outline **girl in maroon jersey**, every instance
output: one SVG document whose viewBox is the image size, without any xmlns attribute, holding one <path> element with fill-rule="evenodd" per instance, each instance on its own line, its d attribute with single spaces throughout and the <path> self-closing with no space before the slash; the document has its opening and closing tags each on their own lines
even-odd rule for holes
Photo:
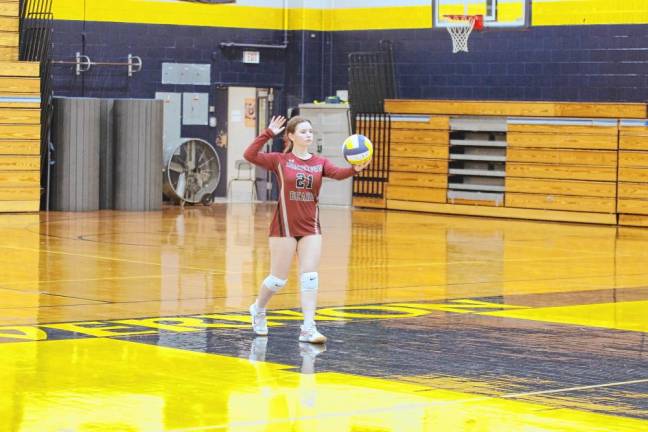
<svg viewBox="0 0 648 432">
<path fill-rule="evenodd" d="M 270 228 L 269 244 L 271 255 L 271 266 L 270 273 L 263 282 L 257 300 L 249 308 L 252 318 L 253 329 L 257 335 L 267 336 L 266 306 L 271 297 L 285 285 L 293 257 L 297 252 L 299 265 L 301 296 L 301 303 L 304 320 L 299 338 L 300 342 L 325 343 L 327 338 L 318 332 L 314 320 L 317 301 L 318 273 L 322 242 L 318 209 L 318 197 L 323 177 L 328 177 L 338 180 L 343 180 L 363 170 L 369 163 L 342 168 L 336 166 L 326 158 L 308 152 L 308 146 L 313 142 L 313 130 L 310 121 L 301 117 L 294 117 L 286 124 L 285 116 L 272 117 L 269 125 L 248 147 L 244 153 L 245 160 L 276 173 L 279 187 L 279 199 Z M 284 124 L 286 129 L 285 138 L 288 144 L 284 153 L 260 153 L 262 146 L 269 140 L 284 130 Z"/>
</svg>

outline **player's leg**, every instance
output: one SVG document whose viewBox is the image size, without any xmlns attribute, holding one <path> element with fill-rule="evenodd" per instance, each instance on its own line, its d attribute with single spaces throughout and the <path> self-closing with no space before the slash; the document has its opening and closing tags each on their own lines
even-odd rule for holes
<svg viewBox="0 0 648 432">
<path fill-rule="evenodd" d="M 300 336 L 300 341 L 315 343 L 324 343 L 327 339 L 317 331 L 315 324 L 315 313 L 317 305 L 317 298 L 319 283 L 319 277 L 318 272 L 321 254 L 322 240 L 321 235 L 309 235 L 302 238 L 297 245 L 297 251 L 299 260 L 300 285 L 302 310 L 304 317 L 304 322 Z"/>
<path fill-rule="evenodd" d="M 264 280 L 261 286 L 257 299 L 250 307 L 250 312 L 252 316 L 253 328 L 256 334 L 261 335 L 267 335 L 266 306 L 273 295 L 285 286 L 291 265 L 295 252 L 297 243 L 296 239 L 289 237 L 270 237 L 269 242 L 271 258 L 270 274 Z"/>
</svg>

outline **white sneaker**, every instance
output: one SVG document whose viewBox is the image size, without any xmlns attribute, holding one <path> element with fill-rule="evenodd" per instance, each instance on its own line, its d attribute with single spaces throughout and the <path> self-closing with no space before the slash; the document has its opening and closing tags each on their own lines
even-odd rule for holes
<svg viewBox="0 0 648 432">
<path fill-rule="evenodd" d="M 257 311 L 256 304 L 254 303 L 248 308 L 251 316 L 252 324 L 253 331 L 259 336 L 268 336 L 268 330 L 266 316 L 265 312 L 261 312 Z"/>
<path fill-rule="evenodd" d="M 306 342 L 316 344 L 321 344 L 326 343 L 327 339 L 325 336 L 318 332 L 315 325 L 306 328 L 303 324 L 301 327 L 301 332 L 299 338 L 299 342 Z"/>
</svg>

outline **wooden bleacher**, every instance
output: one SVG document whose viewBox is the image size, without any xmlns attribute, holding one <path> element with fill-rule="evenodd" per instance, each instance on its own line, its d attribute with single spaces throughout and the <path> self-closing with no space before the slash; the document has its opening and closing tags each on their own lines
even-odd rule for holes
<svg viewBox="0 0 648 432">
<path fill-rule="evenodd" d="M 40 156 L 41 120 L 39 62 L 18 62 L 19 34 L 18 30 L 19 16 L 19 0 L 0 0 L 0 212 L 38 212 L 40 202 Z"/>
<path fill-rule="evenodd" d="M 0 61 L 14 61 L 18 59 L 19 51 L 19 0 L 0 0 Z"/>
<path fill-rule="evenodd" d="M 384 198 L 354 198 L 355 206 L 456 214 L 546 220 L 648 226 L 648 125 L 646 103 L 593 103 L 415 100 L 387 100 L 384 107 L 392 116 L 389 177 Z M 459 123 L 479 124 L 481 120 L 482 124 L 473 135 L 482 135 L 482 141 L 466 139 L 459 153 L 452 149 L 462 145 L 461 137 L 473 133 L 457 132 Z M 462 189 L 461 176 L 456 173 L 468 173 L 470 180 L 485 178 L 484 191 L 479 191 L 479 186 L 467 181 L 465 197 L 452 191 L 452 187 Z M 499 126 L 491 133 L 484 129 L 493 121 Z M 464 159 L 475 160 L 472 165 L 456 165 Z M 499 153 L 488 146 L 506 148 Z M 498 162 L 488 163 L 489 154 L 496 155 L 491 159 Z M 471 169 L 480 164 L 481 169 Z"/>
<path fill-rule="evenodd" d="M 648 121 L 626 120 L 620 123 L 619 138 L 618 190 L 618 201 L 619 225 L 648 226 Z"/>
</svg>

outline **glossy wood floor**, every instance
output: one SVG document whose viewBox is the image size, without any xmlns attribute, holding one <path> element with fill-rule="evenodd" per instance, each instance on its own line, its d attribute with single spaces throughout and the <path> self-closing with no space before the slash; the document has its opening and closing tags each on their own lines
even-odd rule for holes
<svg viewBox="0 0 648 432">
<path fill-rule="evenodd" d="M 161 212 L 44 213 L 38 216 L 0 215 L 0 431 L 206 431 L 211 430 L 302 431 L 637 431 L 648 430 L 648 230 L 589 225 L 532 222 L 334 208 L 321 208 L 324 246 L 320 276 L 319 329 L 331 339 L 325 349 L 298 343 L 299 298 L 296 272 L 271 304 L 269 338 L 253 338 L 246 311 L 270 266 L 266 235 L 273 205 L 221 203 L 210 207 L 166 208 Z"/>
</svg>

